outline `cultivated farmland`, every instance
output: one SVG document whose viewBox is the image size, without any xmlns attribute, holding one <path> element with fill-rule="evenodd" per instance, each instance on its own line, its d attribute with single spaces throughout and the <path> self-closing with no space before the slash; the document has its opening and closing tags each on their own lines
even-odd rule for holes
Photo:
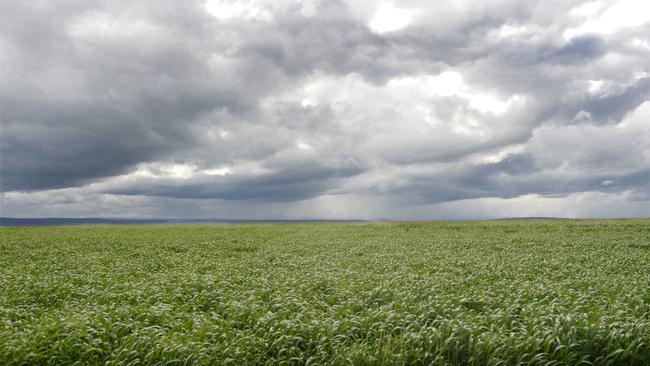
<svg viewBox="0 0 650 366">
<path fill-rule="evenodd" d="M 291 223 L 212 225 L 137 225 L 0 228 L 0 365 L 61 364 L 263 364 L 315 364 L 551 365 L 555 364 L 650 365 L 650 220 L 542 220 L 532 221 L 378 223 Z"/>
</svg>

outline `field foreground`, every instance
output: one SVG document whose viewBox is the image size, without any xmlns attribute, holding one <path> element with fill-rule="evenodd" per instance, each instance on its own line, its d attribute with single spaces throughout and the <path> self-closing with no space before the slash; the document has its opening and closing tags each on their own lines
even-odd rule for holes
<svg viewBox="0 0 650 366">
<path fill-rule="evenodd" d="M 153 364 L 331 364 L 538 365 L 569 364 L 650 365 L 650 220 L 555 220 L 535 221 L 376 223 L 306 223 L 211 225 L 149 225 L 0 228 L 0 364 Z"/>
</svg>

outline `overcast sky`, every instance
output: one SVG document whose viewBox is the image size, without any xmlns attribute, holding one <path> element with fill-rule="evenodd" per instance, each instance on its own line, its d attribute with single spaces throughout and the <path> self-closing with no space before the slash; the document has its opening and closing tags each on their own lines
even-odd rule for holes
<svg viewBox="0 0 650 366">
<path fill-rule="evenodd" d="M 189 1 L 46 1 L 0 0 L 0 157 L 1 215 L 14 217 L 343 218 L 442 219 L 523 216 L 600 217 L 650 216 L 650 2 L 643 0 L 597 1 L 554 0 L 452 1 L 285 0 Z"/>
</svg>

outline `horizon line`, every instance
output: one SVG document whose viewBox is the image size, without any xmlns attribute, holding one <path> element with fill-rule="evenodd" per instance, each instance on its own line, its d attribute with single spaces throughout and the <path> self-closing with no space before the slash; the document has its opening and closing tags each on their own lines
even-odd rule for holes
<svg viewBox="0 0 650 366">
<path fill-rule="evenodd" d="M 68 225 L 97 225 L 106 224 L 110 225 L 131 224 L 166 224 L 235 223 L 314 223 L 321 222 L 325 223 L 384 222 L 425 222 L 448 221 L 496 221 L 519 220 L 616 220 L 643 219 L 650 219 L 650 217 L 613 217 L 609 218 L 587 217 L 562 217 L 540 216 L 523 216 L 519 217 L 483 218 L 474 218 L 398 219 L 383 218 L 369 219 L 363 219 L 359 218 L 347 219 L 305 218 L 297 218 L 293 219 L 285 218 L 243 219 L 205 218 L 135 218 L 111 217 L 0 217 L 0 226 L 4 227 L 17 226 L 45 226 Z"/>
</svg>

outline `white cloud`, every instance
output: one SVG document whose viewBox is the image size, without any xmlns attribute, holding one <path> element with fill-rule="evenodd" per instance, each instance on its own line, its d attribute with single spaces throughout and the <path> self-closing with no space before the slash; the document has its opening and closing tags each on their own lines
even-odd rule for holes
<svg viewBox="0 0 650 366">
<path fill-rule="evenodd" d="M 639 0 L 618 0 L 611 5 L 606 7 L 604 11 L 599 11 L 603 5 L 599 2 L 588 3 L 577 7 L 572 10 L 571 14 L 577 17 L 586 17 L 587 19 L 584 23 L 577 27 L 568 29 L 563 34 L 565 38 L 570 38 L 581 35 L 590 33 L 603 34 L 611 34 L 621 29 L 640 26 L 650 21 L 650 2 Z"/>
</svg>

